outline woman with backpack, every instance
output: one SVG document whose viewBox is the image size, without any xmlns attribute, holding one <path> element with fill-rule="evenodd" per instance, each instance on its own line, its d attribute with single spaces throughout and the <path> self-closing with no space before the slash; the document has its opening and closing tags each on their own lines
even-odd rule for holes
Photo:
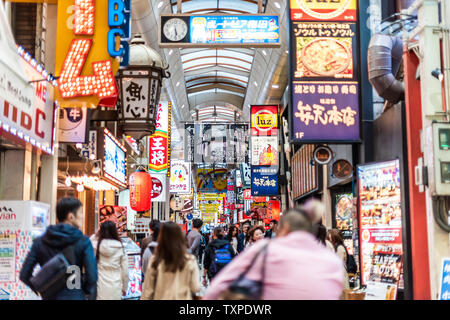
<svg viewBox="0 0 450 320">
<path fill-rule="evenodd" d="M 204 260 L 203 267 L 204 265 L 203 284 L 205 286 L 207 285 L 207 281 L 206 277 L 211 281 L 217 273 L 221 270 L 234 258 L 236 254 L 232 246 L 228 240 L 224 239 L 224 231 L 222 227 L 216 227 L 213 232 L 212 239 L 208 245 L 205 251 Z"/>
<path fill-rule="evenodd" d="M 153 256 L 151 258 L 147 269 L 142 292 L 141 300 L 192 300 L 194 294 L 200 291 L 199 270 L 196 259 L 188 250 L 186 238 L 181 229 L 175 222 L 167 222 L 162 224 L 158 238 L 158 245 Z"/>
<path fill-rule="evenodd" d="M 121 300 L 126 293 L 128 282 L 128 259 L 123 245 L 117 231 L 116 224 L 112 221 L 106 221 L 101 225 L 96 237 L 93 240 L 93 248 L 94 248 L 97 261 L 98 272 L 97 293 L 97 300 Z"/>
<path fill-rule="evenodd" d="M 329 235 L 329 240 L 332 244 L 336 253 L 341 259 L 343 261 L 345 268 L 346 266 L 344 285 L 344 289 L 349 289 L 349 278 L 347 269 L 348 255 L 346 248 L 344 244 L 343 238 L 339 230 L 337 229 L 331 229 L 329 232 L 328 237 Z"/>
</svg>

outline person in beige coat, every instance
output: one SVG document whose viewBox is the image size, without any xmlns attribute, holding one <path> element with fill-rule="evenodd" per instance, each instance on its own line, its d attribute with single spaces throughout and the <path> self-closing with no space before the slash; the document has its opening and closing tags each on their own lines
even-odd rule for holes
<svg viewBox="0 0 450 320">
<path fill-rule="evenodd" d="M 199 292 L 201 289 L 198 264 L 194 256 L 188 253 L 186 239 L 180 227 L 176 224 L 172 222 L 167 222 L 162 225 L 158 238 L 158 245 L 153 256 L 149 262 L 143 286 L 141 300 L 192 300 L 195 293 Z"/>
<path fill-rule="evenodd" d="M 128 264 L 126 252 L 118 234 L 114 221 L 107 221 L 102 224 L 96 237 L 92 239 L 94 249 L 96 254 L 98 271 L 97 294 L 97 300 L 121 300 L 123 295 L 125 295 L 128 284 Z"/>
</svg>

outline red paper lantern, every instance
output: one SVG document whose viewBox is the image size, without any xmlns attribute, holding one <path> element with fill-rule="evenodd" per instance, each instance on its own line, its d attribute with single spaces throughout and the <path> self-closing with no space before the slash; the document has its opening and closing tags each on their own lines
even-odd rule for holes
<svg viewBox="0 0 450 320">
<path fill-rule="evenodd" d="M 130 175 L 129 180 L 130 206 L 134 210 L 138 212 L 144 212 L 150 210 L 151 206 L 152 180 L 151 175 L 145 171 L 139 170 Z"/>
</svg>

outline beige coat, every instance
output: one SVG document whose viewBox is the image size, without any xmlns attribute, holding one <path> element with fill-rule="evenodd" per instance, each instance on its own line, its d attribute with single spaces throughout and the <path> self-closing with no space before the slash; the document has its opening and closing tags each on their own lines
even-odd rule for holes
<svg viewBox="0 0 450 320">
<path fill-rule="evenodd" d="M 108 239 L 103 239 L 100 245 L 100 252 L 98 264 L 97 300 L 122 300 L 122 291 L 127 291 L 128 281 L 128 259 L 122 243 L 116 240 Z M 97 250 L 97 239 L 92 239 L 93 246 L 95 251 Z"/>
<path fill-rule="evenodd" d="M 161 262 L 156 270 L 152 268 L 152 264 L 155 258 L 153 255 L 149 262 L 143 286 L 141 300 L 192 300 L 192 294 L 199 292 L 201 288 L 198 264 L 194 256 L 188 253 L 188 259 L 183 270 L 174 273 L 166 271 L 165 270 L 164 262 Z"/>
</svg>

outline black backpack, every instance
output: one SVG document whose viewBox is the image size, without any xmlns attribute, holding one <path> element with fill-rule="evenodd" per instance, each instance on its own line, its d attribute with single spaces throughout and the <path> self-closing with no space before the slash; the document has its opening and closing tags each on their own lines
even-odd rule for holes
<svg viewBox="0 0 450 320">
<path fill-rule="evenodd" d="M 67 273 L 69 267 L 75 264 L 75 254 L 74 250 L 77 243 L 76 242 L 54 256 L 43 265 L 37 274 L 30 279 L 34 291 L 38 292 L 43 298 L 50 298 L 52 297 L 67 287 L 67 281 L 71 275 Z"/>
<path fill-rule="evenodd" d="M 352 274 L 356 274 L 358 269 L 355 259 L 353 255 L 348 254 L 347 248 L 344 245 L 344 248 L 346 252 L 347 259 L 346 260 L 346 269 L 347 273 Z"/>
</svg>

